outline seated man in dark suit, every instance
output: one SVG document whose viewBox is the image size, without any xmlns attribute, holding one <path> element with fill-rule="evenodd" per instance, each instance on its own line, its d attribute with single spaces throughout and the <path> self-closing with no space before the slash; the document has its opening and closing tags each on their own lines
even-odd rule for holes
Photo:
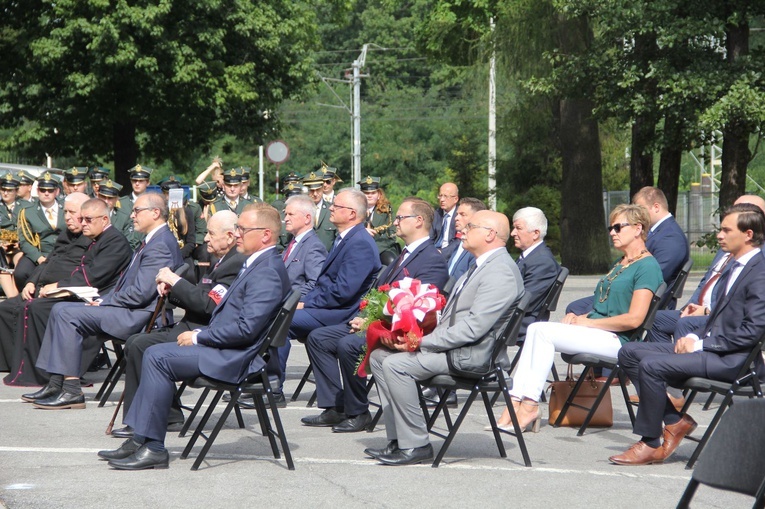
<svg viewBox="0 0 765 509">
<path fill-rule="evenodd" d="M 433 453 L 426 422 L 418 403 L 417 381 L 429 379 L 436 375 L 450 373 L 452 367 L 466 371 L 489 370 L 494 340 L 524 293 L 521 274 L 505 248 L 510 233 L 509 222 L 504 215 L 489 211 L 480 211 L 473 215 L 471 222 L 464 227 L 461 242 L 476 258 L 476 267 L 460 278 L 442 313 L 440 322 L 433 332 L 423 337 L 419 346 L 412 352 L 409 345 L 383 341 L 388 348 L 380 348 L 372 352 L 370 363 L 381 397 L 388 444 L 384 449 L 365 449 L 367 455 L 387 465 L 403 465 L 419 463 L 433 458 Z"/>
<path fill-rule="evenodd" d="M 667 387 L 680 385 L 689 378 L 696 376 L 731 382 L 739 372 L 746 358 L 765 331 L 765 263 L 760 248 L 765 238 L 765 216 L 759 208 L 750 204 L 733 205 L 726 211 L 717 237 L 723 250 L 733 257 L 717 284 L 715 289 L 717 302 L 704 327 L 689 335 L 677 339 L 675 343 L 626 343 L 619 352 L 619 361 L 637 390 L 640 400 L 633 432 L 643 438 L 624 453 L 608 458 L 612 463 L 623 465 L 642 465 L 662 462 L 672 454 L 684 437 L 696 428 L 696 423 L 691 417 L 676 410 L 668 398 Z M 761 356 L 757 356 L 756 361 L 760 379 L 765 378 L 765 369 Z"/>
<path fill-rule="evenodd" d="M 51 374 L 50 382 L 38 392 L 23 395 L 22 399 L 44 409 L 85 408 L 84 395 L 80 387 L 81 359 L 82 344 L 85 337 L 101 334 L 106 334 L 125 339 L 143 328 L 151 317 L 158 297 L 155 285 L 155 277 L 160 268 L 167 266 L 178 267 L 183 263 L 177 241 L 167 226 L 167 207 L 162 196 L 155 193 L 144 193 L 137 198 L 132 213 L 135 231 L 146 235 L 145 240 L 141 242 L 126 270 L 121 275 L 114 288 L 101 299 L 87 304 L 79 303 L 59 303 L 54 306 L 48 322 L 36 366 Z"/>
<path fill-rule="evenodd" d="M 333 203 L 330 207 L 330 220 L 336 225 L 338 234 L 333 247 L 326 259 L 313 289 L 300 299 L 289 333 L 289 338 L 305 338 L 312 331 L 321 327 L 346 323 L 355 315 L 361 298 L 369 289 L 381 267 L 378 251 L 373 238 L 367 233 L 363 223 L 366 216 L 367 199 L 362 192 L 353 188 L 345 188 L 338 192 Z M 286 345 L 279 349 L 280 377 L 283 385 L 286 373 L 286 364 L 290 349 L 289 340 Z"/>
<path fill-rule="evenodd" d="M 108 208 L 104 202 L 98 199 L 90 199 L 81 205 L 82 235 L 88 240 L 88 246 L 77 265 L 68 276 L 41 287 L 33 299 L 34 286 L 27 285 L 24 291 L 29 293 L 30 297 L 24 306 L 22 318 L 15 336 L 16 352 L 13 363 L 14 369 L 8 385 L 45 385 L 49 379 L 47 372 L 35 366 L 53 307 L 62 301 L 77 302 L 76 298 L 60 297 L 49 297 L 49 294 L 59 288 L 70 287 L 94 287 L 102 294 L 108 292 L 116 283 L 120 273 L 126 268 L 130 260 L 131 252 L 128 242 L 122 233 L 110 225 Z M 81 369 L 80 375 L 84 374 L 92 359 L 101 347 L 101 342 L 88 338 L 83 343 Z M 67 196 L 65 206 L 68 216 L 72 214 L 68 210 L 69 196 L 87 196 L 81 193 L 76 193 Z"/>
<path fill-rule="evenodd" d="M 647 186 L 638 191 L 633 197 L 632 203 L 643 207 L 647 209 L 651 218 L 651 225 L 646 243 L 646 247 L 660 265 L 664 281 L 670 290 L 682 267 L 689 258 L 689 243 L 682 229 L 668 210 L 668 203 L 663 192 L 658 188 Z M 592 296 L 572 302 L 566 309 L 566 313 L 585 314 L 592 310 Z M 665 309 L 675 309 L 676 302 L 666 303 Z"/>
<path fill-rule="evenodd" d="M 175 342 L 180 333 L 196 329 L 207 325 L 216 306 L 220 302 L 238 273 L 247 257 L 235 250 L 235 227 L 238 218 L 235 213 L 228 211 L 219 211 L 209 219 L 205 243 L 207 249 L 218 261 L 196 286 L 175 273 L 168 267 L 162 268 L 155 278 L 160 290 L 171 304 L 186 310 L 184 317 L 171 327 L 160 328 L 149 333 L 139 333 L 129 337 L 124 348 L 126 359 L 123 417 L 127 416 L 141 379 L 141 368 L 144 354 L 149 347 L 161 343 Z M 168 426 L 183 423 L 183 417 L 180 407 L 174 404 L 169 415 Z M 133 435 L 133 429 L 128 426 L 112 431 L 112 437 L 127 438 Z"/>
<path fill-rule="evenodd" d="M 80 211 L 81 205 L 88 200 L 87 194 L 75 193 L 66 197 L 64 205 L 64 215 L 67 228 L 60 233 L 52 251 L 45 262 L 37 266 L 19 295 L 0 302 L 0 371 L 11 371 L 12 375 L 5 378 L 5 383 L 11 385 L 15 377 L 13 367 L 18 365 L 13 361 L 18 353 L 16 340 L 20 314 L 29 300 L 38 296 L 38 291 L 49 285 L 54 285 L 61 280 L 65 280 L 77 267 L 91 242 L 89 238 L 82 235 L 82 225 Z M 33 380 L 30 385 L 42 385 Z"/>
<path fill-rule="evenodd" d="M 436 211 L 430 234 L 436 248 L 443 252 L 447 250 L 447 256 L 452 252 L 448 250 L 455 248 L 458 242 L 457 235 L 457 230 L 455 224 L 457 212 L 457 205 L 459 201 L 459 189 L 454 183 L 448 182 L 440 186 L 438 195 L 439 207 Z"/>
<path fill-rule="evenodd" d="M 720 249 L 716 254 L 709 268 L 699 283 L 695 291 L 682 310 L 659 310 L 656 314 L 654 325 L 647 335 L 647 341 L 658 341 L 671 342 L 673 336 L 682 337 L 688 333 L 705 325 L 708 316 L 713 309 L 714 303 L 712 299 L 715 295 L 714 288 L 723 271 L 730 259 L 730 254 Z M 765 214 L 765 200 L 755 195 L 742 195 L 733 204 L 749 203 L 758 206 Z"/>
<path fill-rule="evenodd" d="M 366 380 L 354 373 L 367 336 L 357 334 L 364 320 L 356 316 L 350 323 L 319 328 L 309 334 L 307 344 L 308 353 L 314 367 L 318 407 L 326 410 L 319 415 L 306 417 L 301 420 L 306 426 L 332 426 L 332 432 L 355 432 L 364 430 L 371 420 L 366 389 Z M 411 196 L 403 201 L 394 220 L 397 236 L 406 242 L 406 247 L 396 262 L 385 268 L 378 281 L 380 286 L 408 277 L 442 288 L 448 279 L 445 261 L 428 236 L 434 212 L 431 206 L 424 200 Z"/>
<path fill-rule="evenodd" d="M 449 276 L 455 280 L 467 271 L 475 259 L 471 253 L 464 249 L 461 242 L 455 242 L 446 249 L 441 251 L 447 258 L 447 264 Z M 481 201 L 475 198 L 467 197 L 460 200 L 457 207 L 455 223 L 456 237 L 461 238 L 461 230 L 471 219 L 473 214 L 482 210 L 487 210 L 486 205 Z"/>
<path fill-rule="evenodd" d="M 314 288 L 327 255 L 326 249 L 313 228 L 317 211 L 312 199 L 305 195 L 295 195 L 288 198 L 285 205 L 284 221 L 286 229 L 293 237 L 286 247 L 282 255 L 293 290 L 298 289 L 303 297 Z"/>
<path fill-rule="evenodd" d="M 271 206 L 256 208 L 250 204 L 242 213 L 236 230 L 237 251 L 248 257 L 242 269 L 213 313 L 207 329 L 182 332 L 177 338 L 177 344 L 168 343 L 156 345 L 148 349 L 144 357 L 142 380 L 125 422 L 135 430 L 134 437 L 125 441 L 119 449 L 99 452 L 98 457 L 109 460 L 109 466 L 119 469 L 132 470 L 169 467 L 169 455 L 164 446 L 169 411 L 176 389 L 175 382 L 204 375 L 227 383 L 237 383 L 249 373 L 257 371 L 264 366 L 262 357 L 256 355 L 264 339 L 272 320 L 290 289 L 290 283 L 282 260 L 275 248 L 281 228 L 280 214 Z"/>
</svg>

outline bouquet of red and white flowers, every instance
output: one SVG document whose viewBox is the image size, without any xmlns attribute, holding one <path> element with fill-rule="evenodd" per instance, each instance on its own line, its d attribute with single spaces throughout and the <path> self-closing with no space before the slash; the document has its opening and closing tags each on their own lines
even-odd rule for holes
<svg viewBox="0 0 765 509">
<path fill-rule="evenodd" d="M 436 312 L 445 306 L 446 300 L 435 285 L 423 284 L 419 280 L 407 277 L 399 281 L 371 290 L 360 302 L 361 317 L 365 320 L 360 331 L 366 331 L 366 343 L 360 357 L 356 372 L 361 377 L 367 377 L 366 368 L 371 351 L 381 346 L 381 339 L 386 338 L 407 345 L 407 350 L 411 352 L 416 351 L 424 335 L 432 332 L 437 323 Z"/>
</svg>

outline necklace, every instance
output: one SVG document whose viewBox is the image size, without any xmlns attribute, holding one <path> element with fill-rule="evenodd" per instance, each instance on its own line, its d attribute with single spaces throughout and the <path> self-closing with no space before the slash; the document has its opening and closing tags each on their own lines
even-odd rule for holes
<svg viewBox="0 0 765 509">
<path fill-rule="evenodd" d="M 627 259 L 625 264 L 621 266 L 619 270 L 614 273 L 614 271 L 619 264 L 614 265 L 609 273 L 600 281 L 599 287 L 599 302 L 604 303 L 608 298 L 613 281 L 631 264 L 639 259 L 648 252 L 645 248 L 636 257 Z M 604 294 L 603 288 L 606 280 L 608 283 Z"/>
</svg>

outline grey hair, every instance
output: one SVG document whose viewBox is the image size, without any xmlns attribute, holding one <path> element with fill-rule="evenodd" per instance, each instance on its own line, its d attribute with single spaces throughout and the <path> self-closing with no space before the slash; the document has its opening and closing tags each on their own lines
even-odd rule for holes
<svg viewBox="0 0 765 509">
<path fill-rule="evenodd" d="M 357 214 L 357 218 L 360 222 L 365 218 L 368 204 L 366 197 L 363 192 L 352 187 L 340 189 L 337 195 L 344 194 L 348 194 L 352 205 Z"/>
<path fill-rule="evenodd" d="M 223 211 L 218 211 L 209 218 L 208 223 L 214 219 L 214 222 L 217 223 L 218 228 L 224 233 L 229 232 L 234 232 L 238 220 L 238 216 L 233 212 L 229 210 L 221 210 Z"/>
<path fill-rule="evenodd" d="M 547 219 L 543 211 L 535 207 L 524 207 L 515 212 L 513 218 L 513 222 L 519 220 L 523 220 L 526 224 L 527 229 L 532 230 L 538 230 L 540 233 L 540 240 L 544 239 L 547 233 L 548 223 Z"/>
<path fill-rule="evenodd" d="M 317 211 L 316 206 L 313 201 L 310 197 L 306 195 L 301 194 L 291 196 L 287 199 L 285 203 L 285 207 L 289 205 L 293 205 L 302 213 L 306 214 L 310 214 L 312 223 L 315 222 L 315 218 Z"/>
</svg>

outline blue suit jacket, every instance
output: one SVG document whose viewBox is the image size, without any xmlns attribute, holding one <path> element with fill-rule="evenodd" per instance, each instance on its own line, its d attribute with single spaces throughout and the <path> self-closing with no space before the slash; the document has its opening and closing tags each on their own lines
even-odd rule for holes
<svg viewBox="0 0 765 509">
<path fill-rule="evenodd" d="M 528 310 L 523 318 L 520 335 L 524 335 L 528 325 L 535 322 L 544 300 L 560 272 L 560 267 L 549 248 L 543 242 L 532 250 L 529 256 L 519 260 L 517 264 L 523 278 L 525 292 L 531 295 Z"/>
<path fill-rule="evenodd" d="M 458 258 L 449 275 L 456 280 L 467 271 L 472 263 L 474 262 L 475 258 L 471 253 L 463 249 Z M 456 248 L 452 250 L 447 262 L 447 271 L 452 262 L 452 258 L 457 254 L 460 242 L 458 241 L 454 243 Z"/>
<path fill-rule="evenodd" d="M 726 379 L 733 377 L 741 366 L 753 345 L 765 331 L 765 259 L 761 256 L 755 256 L 746 265 L 729 291 L 714 308 L 704 328 L 697 331 L 697 335 L 703 339 L 703 350 L 701 354 L 705 356 L 707 377 Z M 764 372 L 762 358 L 758 355 L 756 361 L 761 379 Z"/>
<path fill-rule="evenodd" d="M 654 232 L 649 234 L 646 243 L 646 247 L 660 265 L 663 278 L 670 289 L 683 265 L 689 258 L 689 244 L 684 232 L 673 217 L 669 217 L 657 227 Z M 666 309 L 674 309 L 676 303 L 669 303 Z"/>
<path fill-rule="evenodd" d="M 135 254 L 132 263 L 119 278 L 113 290 L 105 295 L 100 305 L 113 307 L 113 318 L 103 323 L 103 332 L 116 337 L 125 338 L 141 330 L 151 316 L 158 298 L 155 278 L 161 267 L 170 267 L 174 269 L 180 266 L 183 261 L 177 241 L 167 226 L 162 226 L 141 251 Z"/>
<path fill-rule="evenodd" d="M 357 311 L 360 299 L 370 287 L 381 267 L 377 247 L 372 236 L 368 234 L 363 224 L 358 224 L 351 228 L 340 243 L 331 251 L 326 259 L 314 288 L 302 298 L 305 311 L 324 325 L 334 325 L 351 319 Z"/>
<path fill-rule="evenodd" d="M 270 249 L 259 256 L 247 269 L 244 273 L 236 278 L 221 301 L 214 310 L 208 327 L 197 334 L 197 345 L 206 349 L 199 356 L 199 369 L 205 375 L 228 383 L 237 383 L 249 373 L 259 370 L 265 365 L 262 357 L 256 355 L 272 321 L 282 302 L 290 290 L 290 284 L 283 261 L 275 249 Z"/>
<path fill-rule="evenodd" d="M 697 304 L 700 297 L 701 291 L 706 283 L 711 278 L 714 273 L 714 268 L 719 262 L 722 257 L 728 253 L 719 248 L 713 260 L 705 274 L 699 283 L 696 289 L 686 305 L 689 303 Z"/>
<path fill-rule="evenodd" d="M 442 290 L 449 278 L 446 262 L 432 242 L 429 240 L 418 246 L 397 268 L 395 263 L 388 266 L 379 278 L 379 285 L 388 284 L 406 277 L 411 277 L 419 280 L 423 283 L 432 284 Z"/>
<path fill-rule="evenodd" d="M 434 243 L 434 245 L 441 235 L 441 231 L 443 227 L 443 220 L 445 213 L 441 208 L 436 208 L 433 222 L 431 226 L 430 235 L 431 239 Z M 457 207 L 455 206 L 450 219 L 450 231 L 451 233 L 448 246 L 442 250 L 445 254 L 445 258 L 448 258 L 451 254 L 456 242 L 458 242 L 456 235 L 456 228 L 455 226 Z M 436 245 L 436 249 L 440 249 L 440 245 Z"/>
<path fill-rule="evenodd" d="M 327 251 L 323 243 L 314 230 L 309 230 L 300 242 L 294 247 L 287 260 L 284 261 L 289 279 L 293 290 L 300 290 L 301 296 L 305 296 L 315 285 L 327 255 Z"/>
</svg>

